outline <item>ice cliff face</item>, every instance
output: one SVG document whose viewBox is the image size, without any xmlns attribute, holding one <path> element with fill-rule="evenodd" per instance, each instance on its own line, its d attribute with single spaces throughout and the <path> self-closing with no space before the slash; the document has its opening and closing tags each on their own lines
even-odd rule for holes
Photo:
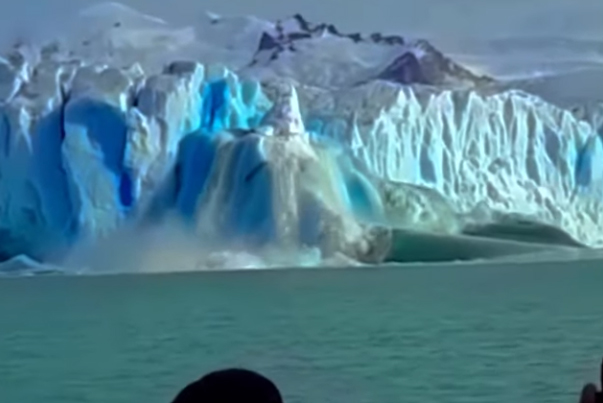
<svg viewBox="0 0 603 403">
<path fill-rule="evenodd" d="M 458 211 L 470 214 L 474 209 L 510 213 L 519 213 L 560 226 L 582 240 L 592 244 L 600 242 L 599 217 L 603 173 L 598 162 L 602 156 L 601 138 L 587 122 L 577 120 L 570 112 L 555 107 L 532 95 L 516 91 L 482 95 L 473 91 L 449 91 L 413 90 L 381 83 L 373 83 L 364 87 L 335 93 L 313 92 L 306 101 L 309 127 L 337 138 L 349 145 L 353 154 L 366 164 L 370 171 L 381 178 L 424 186 L 436 190 L 450 200 Z"/>
<path fill-rule="evenodd" d="M 190 62 L 174 62 L 158 75 L 144 78 L 138 69 L 123 70 L 91 66 L 69 66 L 45 60 L 31 69 L 31 76 L 2 107 L 2 229 L 11 243 L 5 242 L 3 248 L 7 256 L 23 253 L 46 258 L 81 240 L 107 236 L 128 222 L 141 223 L 160 220 L 163 215 L 175 211 L 184 222 L 209 239 L 230 241 L 234 244 L 258 247 L 271 243 L 325 248 L 330 252 L 344 252 L 358 259 L 379 261 L 381 256 L 371 257 L 372 248 L 363 243 L 370 234 L 354 220 L 346 179 L 363 181 L 357 191 L 376 192 L 368 180 L 353 168 L 341 165 L 334 156 L 313 146 L 304 127 L 295 89 L 291 88 L 271 102 L 264 95 L 258 82 L 240 82 L 236 76 L 224 69 L 206 70 L 202 65 Z"/>
<path fill-rule="evenodd" d="M 603 186 L 603 153 L 600 137 L 589 123 L 530 94 L 517 91 L 493 92 L 477 88 L 468 72 L 462 74 L 473 83 L 470 89 L 436 89 L 444 78 L 421 66 L 423 55 L 403 56 L 373 79 L 350 88 L 316 87 L 317 80 L 300 83 L 300 75 L 276 79 L 274 72 L 253 78 L 249 66 L 242 68 L 240 76 L 224 67 L 188 61 L 171 62 L 159 73 L 146 73 L 139 64 L 126 68 L 60 58 L 50 51 L 29 58 L 19 52 L 0 62 L 0 229 L 4 259 L 21 254 L 55 260 L 79 243 L 109 236 L 122 227 L 156 225 L 173 215 L 190 231 L 209 244 L 258 249 L 271 245 L 284 248 L 315 248 L 325 256 L 342 255 L 364 263 L 398 259 L 390 254 L 393 227 L 443 233 L 459 233 L 470 223 L 495 221 L 500 215 L 517 214 L 559 227 L 581 242 L 598 246 L 603 240 L 600 215 Z M 338 41 L 369 41 L 357 36 L 343 36 L 329 27 L 315 28 L 296 16 L 294 29 L 308 31 L 301 38 L 281 27 L 279 35 L 269 31 L 261 37 L 257 54 L 282 54 L 284 47 L 328 33 Z M 372 37 L 371 42 L 386 42 L 394 39 Z M 418 87 L 398 84 L 430 84 Z"/>
</svg>

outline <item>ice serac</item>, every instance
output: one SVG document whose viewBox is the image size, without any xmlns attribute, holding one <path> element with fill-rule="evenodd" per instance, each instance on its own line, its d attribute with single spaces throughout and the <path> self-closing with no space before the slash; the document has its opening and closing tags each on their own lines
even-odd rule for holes
<svg viewBox="0 0 603 403">
<path fill-rule="evenodd" d="M 94 236 L 98 234 L 106 234 L 118 225 L 128 208 L 132 207 L 135 196 L 133 191 L 131 171 L 124 163 L 128 133 L 126 117 L 128 110 L 128 93 L 133 83 L 126 73 L 113 68 L 100 69 L 83 67 L 79 69 L 74 78 L 69 96 L 65 103 L 63 122 L 64 137 L 62 144 L 63 163 L 73 182 L 71 201 L 77 207 L 74 212 L 79 230 L 83 236 Z"/>
</svg>

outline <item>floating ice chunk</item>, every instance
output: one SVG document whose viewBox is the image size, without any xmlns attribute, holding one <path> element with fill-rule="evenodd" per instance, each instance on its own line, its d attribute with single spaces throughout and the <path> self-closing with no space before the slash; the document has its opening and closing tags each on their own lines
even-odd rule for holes
<svg viewBox="0 0 603 403">
<path fill-rule="evenodd" d="M 1 263 L 0 264 L 0 275 L 17 275 L 21 276 L 26 275 L 33 275 L 54 274 L 63 272 L 64 270 L 59 267 L 47 264 L 43 264 L 25 255 L 19 255 Z"/>
</svg>

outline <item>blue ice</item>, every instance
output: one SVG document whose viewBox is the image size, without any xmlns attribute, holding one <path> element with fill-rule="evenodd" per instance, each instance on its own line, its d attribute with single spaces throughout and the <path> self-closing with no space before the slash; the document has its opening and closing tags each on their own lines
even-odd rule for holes
<svg viewBox="0 0 603 403">
<path fill-rule="evenodd" d="M 225 79 L 221 79 L 213 82 L 205 83 L 202 94 L 202 114 L 201 129 L 204 134 L 212 134 L 228 128 L 228 122 L 229 112 L 228 107 L 230 95 L 229 88 Z"/>
<path fill-rule="evenodd" d="M 116 199 L 122 207 L 126 209 L 132 207 L 135 197 L 133 193 L 132 180 L 129 170 L 124 164 L 124 155 L 126 147 L 128 130 L 123 112 L 116 108 L 102 101 L 91 99 L 79 99 L 69 103 L 66 108 L 65 115 L 65 125 L 73 124 L 83 128 L 91 141 L 99 147 L 105 166 L 113 174 L 115 182 L 115 191 Z"/>
</svg>

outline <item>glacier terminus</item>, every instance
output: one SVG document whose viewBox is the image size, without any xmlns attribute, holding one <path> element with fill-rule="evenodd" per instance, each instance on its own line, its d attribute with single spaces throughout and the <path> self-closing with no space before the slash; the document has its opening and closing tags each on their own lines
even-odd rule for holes
<svg viewBox="0 0 603 403">
<path fill-rule="evenodd" d="M 175 260 L 173 270 L 305 265 L 339 265 L 509 258 L 558 251 L 573 253 L 603 245 L 603 135 L 598 112 L 580 114 L 520 88 L 512 88 L 493 76 L 477 73 L 450 59 L 427 41 L 377 34 L 342 33 L 331 24 L 312 24 L 299 14 L 273 23 L 256 18 L 212 16 L 195 27 L 177 28 L 112 2 L 88 9 L 82 16 L 87 32 L 44 45 L 18 44 L 0 59 L 0 257 L 7 262 L 0 272 L 15 273 L 19 269 L 47 272 L 38 263 L 103 273 L 118 264 L 124 271 L 149 264 L 133 259 L 144 248 L 168 255 L 191 253 L 190 261 Z"/>
</svg>

